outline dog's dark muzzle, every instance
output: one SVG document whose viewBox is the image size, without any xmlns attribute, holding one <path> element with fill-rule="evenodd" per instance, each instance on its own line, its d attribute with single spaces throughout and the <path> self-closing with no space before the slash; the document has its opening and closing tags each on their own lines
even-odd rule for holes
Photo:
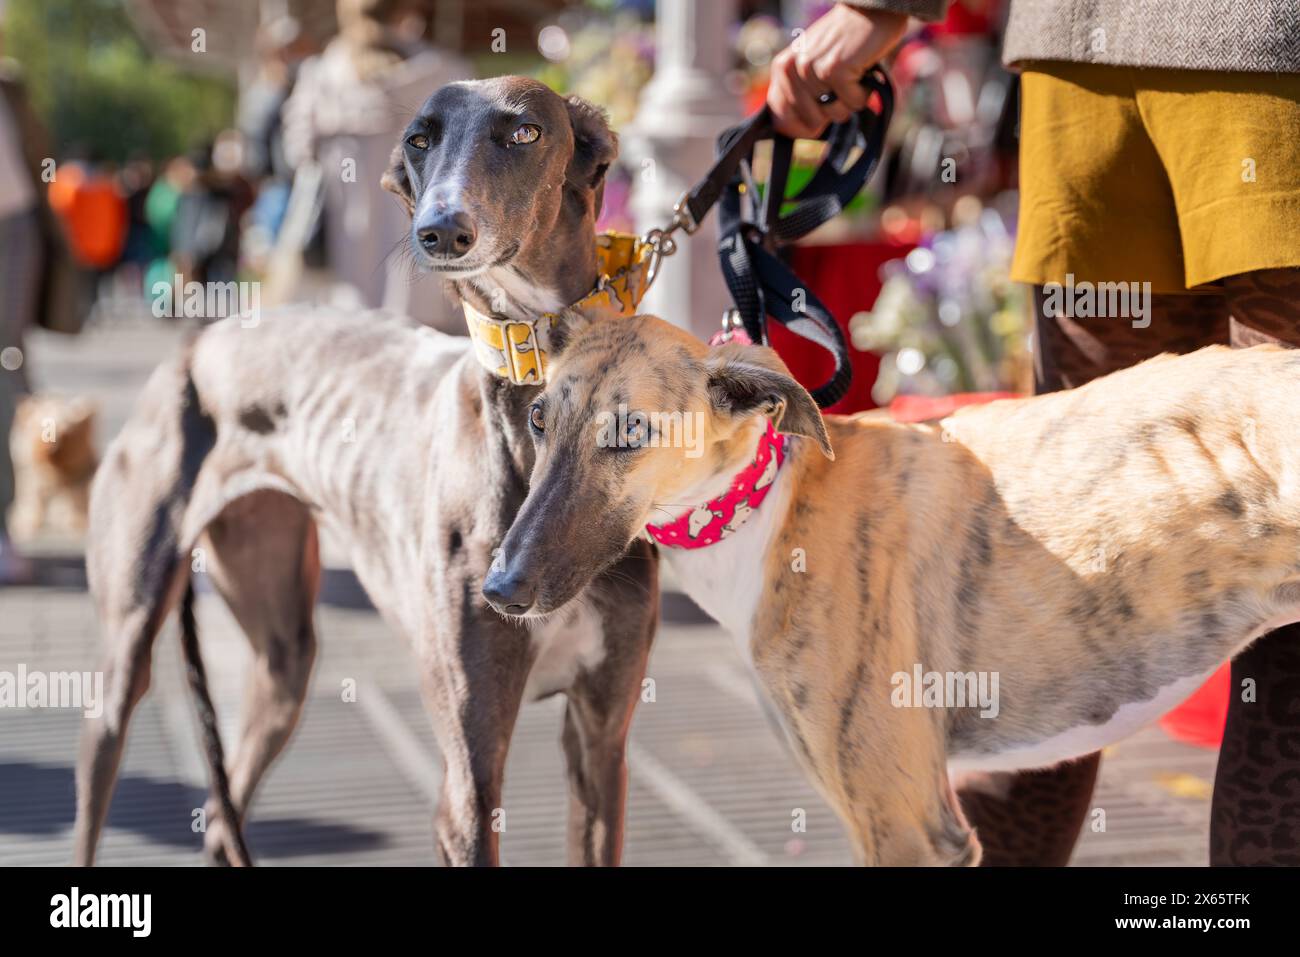
<svg viewBox="0 0 1300 957">
<path fill-rule="evenodd" d="M 477 230 L 474 222 L 468 214 L 462 211 L 435 211 L 421 218 L 413 227 L 415 240 L 426 253 L 438 259 L 459 259 L 472 249 L 477 239 Z"/>
<path fill-rule="evenodd" d="M 493 568 L 485 579 L 482 589 L 482 593 L 492 607 L 503 614 L 514 616 L 524 615 L 533 607 L 537 594 L 536 586 L 518 570 L 507 566 L 503 568 Z"/>
</svg>

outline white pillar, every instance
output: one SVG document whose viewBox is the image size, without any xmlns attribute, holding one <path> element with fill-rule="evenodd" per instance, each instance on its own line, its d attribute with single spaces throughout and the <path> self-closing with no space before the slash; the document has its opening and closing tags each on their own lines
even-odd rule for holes
<svg viewBox="0 0 1300 957">
<path fill-rule="evenodd" d="M 656 70 L 643 91 L 636 118 L 623 134 L 624 152 L 637 172 L 631 203 L 639 231 L 670 224 L 674 202 L 712 165 L 717 135 L 741 119 L 739 100 L 725 88 L 725 76 L 730 64 L 729 35 L 735 19 L 736 0 L 656 0 Z M 730 300 L 716 260 L 717 222 L 715 209 L 692 238 L 678 232 L 679 252 L 665 261 L 655 285 L 641 307 L 705 338 L 717 330 Z"/>
</svg>

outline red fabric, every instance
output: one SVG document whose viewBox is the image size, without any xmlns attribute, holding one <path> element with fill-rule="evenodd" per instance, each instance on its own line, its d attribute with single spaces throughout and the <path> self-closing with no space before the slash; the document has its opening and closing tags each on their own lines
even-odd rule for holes
<svg viewBox="0 0 1300 957">
<path fill-rule="evenodd" d="M 950 8 L 944 21 L 933 25 L 930 29 L 937 35 L 961 36 L 972 35 L 984 35 L 991 32 L 995 18 L 1000 12 L 1003 0 L 957 0 Z"/>
<path fill-rule="evenodd" d="M 881 287 L 879 269 L 885 262 L 907 255 L 912 246 L 881 243 L 853 243 L 834 245 L 796 246 L 792 251 L 793 270 L 828 308 L 851 343 L 847 325 L 853 314 L 872 308 Z M 786 330 L 775 322 L 768 322 L 769 340 L 800 383 L 811 389 L 828 380 L 834 368 L 833 359 L 818 346 Z M 850 347 L 854 376 L 848 394 L 825 412 L 847 414 L 877 407 L 870 394 L 879 369 L 879 356 Z"/>
<path fill-rule="evenodd" d="M 1176 740 L 1217 751 L 1221 743 L 1228 709 L 1228 697 L 1231 692 L 1231 663 L 1224 663 L 1209 680 L 1180 705 L 1165 715 L 1159 723 L 1164 732 Z"/>
<path fill-rule="evenodd" d="M 118 261 L 125 242 L 128 218 L 125 200 L 111 178 L 90 172 L 75 164 L 68 164 L 58 171 L 48 191 L 49 203 L 64 225 L 65 234 L 74 258 L 83 265 L 95 268 L 108 268 Z"/>
<path fill-rule="evenodd" d="M 938 397 L 903 395 L 895 397 L 890 403 L 889 412 L 896 421 L 909 423 L 929 421 L 944 418 L 964 406 L 980 404 L 1001 399 L 1019 397 L 1015 392 L 988 392 L 986 393 L 969 393 Z"/>
<path fill-rule="evenodd" d="M 105 270 L 120 259 L 126 239 L 126 201 L 112 179 L 86 170 L 75 164 L 65 164 L 49 187 L 49 204 L 64 225 L 64 231 L 75 260 L 92 268 Z"/>
</svg>

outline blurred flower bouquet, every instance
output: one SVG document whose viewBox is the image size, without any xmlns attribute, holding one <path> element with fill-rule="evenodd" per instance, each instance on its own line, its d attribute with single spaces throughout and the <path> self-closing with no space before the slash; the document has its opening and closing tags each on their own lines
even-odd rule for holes
<svg viewBox="0 0 1300 957">
<path fill-rule="evenodd" d="M 882 360 L 872 398 L 885 406 L 897 395 L 945 395 L 960 392 L 1029 391 L 1031 366 L 1026 347 L 1025 290 L 1007 279 L 1014 244 L 1013 227 L 997 205 L 985 207 L 976 197 L 966 196 L 954 206 L 952 228 L 932 234 L 904 258 L 885 264 L 883 285 L 873 310 L 855 314 L 849 322 L 853 347 L 881 354 Z M 1014 196 L 999 197 L 999 204 L 1014 210 Z"/>
</svg>

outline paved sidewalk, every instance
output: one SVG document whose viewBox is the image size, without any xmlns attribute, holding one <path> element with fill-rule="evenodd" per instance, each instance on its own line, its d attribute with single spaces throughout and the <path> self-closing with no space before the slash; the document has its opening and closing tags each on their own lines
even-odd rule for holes
<svg viewBox="0 0 1300 957">
<path fill-rule="evenodd" d="M 843 864 L 851 861 L 843 831 L 769 729 L 737 651 L 721 629 L 682 613 L 679 595 L 650 662 L 657 699 L 638 708 L 629 755 L 631 778 L 625 862 L 630 865 Z M 366 605 L 349 571 L 335 567 L 327 573 L 319 622 L 321 653 L 303 723 L 260 793 L 248 831 L 253 852 L 263 864 L 426 864 L 432 861 L 431 811 L 440 765 L 417 689 L 409 653 Z M 173 622 L 157 641 L 153 689 L 136 714 L 100 860 L 106 864 L 200 864 L 199 837 L 190 830 L 192 811 L 203 803 L 204 775 Z M 1213 755 L 1147 731 L 1108 753 L 1093 806 L 1105 812 L 1105 832 L 1086 832 L 1075 855 L 1078 864 L 1204 864 Z M 74 763 L 80 714 L 53 710 L 0 710 L 0 864 L 61 864 L 70 860 Z M 74 541 L 43 541 L 40 587 L 0 590 L 0 669 L 86 670 L 97 667 L 97 631 Z M 138 322 L 93 329 L 74 341 L 35 336 L 29 347 L 30 372 L 40 389 L 90 394 L 101 402 L 101 443 L 119 428 L 145 375 L 180 339 L 176 327 Z M 510 865 L 563 864 L 566 796 L 559 740 L 562 700 L 526 706 L 513 742 L 507 773 L 503 856 Z M 221 601 L 205 592 L 198 601 L 200 629 L 226 742 L 236 741 L 242 668 L 248 657 L 243 638 Z M 792 832 L 795 809 L 806 810 L 807 833 Z M 344 680 L 358 684 L 355 704 L 343 700 Z"/>
</svg>

